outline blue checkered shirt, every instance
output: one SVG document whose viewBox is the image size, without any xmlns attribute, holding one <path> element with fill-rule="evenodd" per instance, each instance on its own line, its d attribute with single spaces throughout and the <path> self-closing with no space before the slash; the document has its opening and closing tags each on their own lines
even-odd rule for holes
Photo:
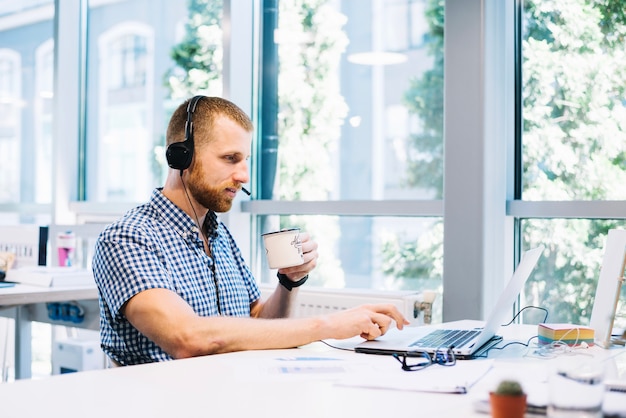
<svg viewBox="0 0 626 418">
<path fill-rule="evenodd" d="M 92 266 L 99 293 L 101 345 L 105 353 L 114 360 L 124 365 L 138 364 L 173 359 L 167 353 L 133 327 L 120 310 L 131 297 L 147 289 L 160 288 L 172 290 L 186 301 L 199 316 L 210 316 L 223 315 L 244 317 L 250 315 L 250 304 L 260 297 L 258 286 L 230 233 L 213 212 L 207 214 L 205 221 L 212 257 L 205 253 L 202 239 L 193 219 L 164 196 L 159 189 L 155 189 L 149 202 L 130 211 L 118 221 L 108 226 L 100 235 L 97 241 Z M 215 286 L 217 276 L 218 292 Z"/>
</svg>

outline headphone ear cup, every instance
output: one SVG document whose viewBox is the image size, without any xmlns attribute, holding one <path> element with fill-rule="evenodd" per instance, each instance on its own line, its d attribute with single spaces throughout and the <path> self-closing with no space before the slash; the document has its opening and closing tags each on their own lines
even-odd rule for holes
<svg viewBox="0 0 626 418">
<path fill-rule="evenodd" d="M 193 156 L 193 149 L 189 145 L 189 141 L 186 140 L 182 142 L 176 142 L 169 145 L 166 152 L 166 156 L 167 162 L 170 167 L 174 169 L 183 170 L 187 169 L 191 164 Z"/>
<path fill-rule="evenodd" d="M 166 151 L 166 159 L 170 168 L 180 170 L 182 176 L 182 171 L 187 169 L 190 167 L 193 157 L 194 152 L 193 123 L 192 118 L 198 102 L 206 96 L 198 95 L 189 100 L 187 107 L 187 116 L 185 126 L 185 140 L 181 142 L 174 142 L 169 145 Z"/>
</svg>

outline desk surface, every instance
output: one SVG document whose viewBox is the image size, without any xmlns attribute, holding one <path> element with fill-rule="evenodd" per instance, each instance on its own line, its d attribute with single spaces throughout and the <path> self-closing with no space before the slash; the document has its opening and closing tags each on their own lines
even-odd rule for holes
<svg viewBox="0 0 626 418">
<path fill-rule="evenodd" d="M 345 377 L 362 375 L 370 379 L 390 373 L 406 374 L 392 357 L 362 354 L 339 350 L 318 342 L 297 349 L 283 350 L 251 351 L 201 357 L 175 361 L 54 376 L 40 380 L 24 380 L 0 385 L 0 406 L 3 417 L 46 416 L 80 417 L 143 416 L 157 417 L 188 416 L 242 417 L 246 416 L 299 417 L 383 417 L 404 416 L 484 418 L 489 416 L 475 411 L 475 401 L 484 398 L 502 374 L 512 377 L 524 375 L 524 379 L 539 370 L 546 370 L 547 361 L 525 356 L 526 348 L 518 345 L 500 351 L 496 360 L 474 360 L 470 362 L 493 361 L 494 367 L 466 394 L 443 394 L 404 390 L 372 389 L 340 384 Z M 608 357 L 612 351 L 594 347 L 586 350 L 585 355 Z M 516 335 L 521 336 L 533 332 L 537 327 L 517 326 Z M 534 390 L 545 392 L 545 381 L 539 372 Z M 420 372 L 412 372 L 410 376 L 420 380 Z M 310 366 L 302 367 L 301 361 L 307 361 Z M 620 401 L 626 405 L 626 394 Z"/>
<path fill-rule="evenodd" d="M 32 347 L 31 322 L 35 321 L 75 327 L 88 328 L 95 330 L 99 329 L 99 321 L 98 292 L 95 285 L 63 287 L 48 287 L 27 285 L 19 283 L 11 287 L 0 287 L 0 316 L 7 316 L 16 320 L 14 339 L 15 343 L 15 379 L 26 379 L 31 377 Z M 84 311 L 84 319 L 80 324 L 50 319 L 46 304 L 53 302 L 65 302 L 68 301 L 80 301 Z"/>
<path fill-rule="evenodd" d="M 0 308 L 5 307 L 51 302 L 58 302 L 70 300 L 89 300 L 98 298 L 97 288 L 93 286 L 52 287 L 45 287 L 20 284 L 10 287 L 0 288 Z"/>
</svg>

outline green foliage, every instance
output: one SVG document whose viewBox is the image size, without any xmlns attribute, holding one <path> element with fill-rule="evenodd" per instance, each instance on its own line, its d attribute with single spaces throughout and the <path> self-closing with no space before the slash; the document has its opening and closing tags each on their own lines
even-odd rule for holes
<svg viewBox="0 0 626 418">
<path fill-rule="evenodd" d="M 608 187 L 607 180 L 614 184 L 625 184 L 626 172 L 620 162 L 625 150 L 626 110 L 622 102 L 626 92 L 626 59 L 622 48 L 608 49 L 603 46 L 608 34 L 602 32 L 600 23 L 601 13 L 583 0 L 569 0 L 569 5 L 553 1 L 528 2 L 528 20 L 536 23 L 529 25 L 523 45 L 524 146 L 526 162 L 524 166 L 524 198 L 530 200 L 591 200 L 624 198 L 624 192 L 620 188 Z M 622 7 L 626 6 L 626 2 L 621 1 Z"/>
<path fill-rule="evenodd" d="M 622 43 L 622 47 L 626 41 L 624 28 L 626 24 L 626 9 L 623 2 L 611 0 L 595 0 L 595 6 L 598 10 L 600 14 L 599 24 L 602 31 L 605 35 L 605 40 L 609 47 L 617 47 Z"/>
<path fill-rule="evenodd" d="M 326 0 L 279 1 L 279 29 L 280 37 L 279 60 L 281 66 L 279 76 L 279 113 L 278 117 L 279 135 L 279 188 L 274 195 L 284 200 L 326 200 L 333 182 L 332 149 L 336 145 L 341 133 L 341 127 L 348 111 L 347 106 L 339 91 L 338 68 L 341 56 L 349 42 L 341 27 L 346 23 L 346 18 L 332 9 Z"/>
<path fill-rule="evenodd" d="M 623 102 L 626 91 L 626 60 L 623 43 L 625 31 L 623 13 L 626 1 L 592 2 L 581 0 L 560 1 L 526 1 L 526 31 L 523 43 L 523 78 L 524 151 L 523 196 L 525 200 L 608 200 L 625 198 L 624 189 L 618 186 L 626 181 L 624 154 L 626 150 L 626 110 Z M 539 269 L 530 280 L 526 296 L 529 304 L 548 306 L 551 312 L 551 321 L 587 323 L 591 312 L 606 234 L 610 228 L 624 227 L 624 222 L 601 220 L 594 221 L 555 219 L 526 221 L 523 228 L 524 246 L 529 247 L 542 243 L 549 247 L 548 258 L 542 261 Z M 613 13 L 615 4 L 623 12 Z"/>
<path fill-rule="evenodd" d="M 277 183 L 280 188 L 274 194 L 275 198 L 289 200 L 323 200 L 328 197 L 329 185 L 333 184 L 332 165 L 332 149 L 339 139 L 341 126 L 347 114 L 347 107 L 339 91 L 337 76 L 340 57 L 345 50 L 348 41 L 342 28 L 346 21 L 345 17 L 327 5 L 328 0 L 279 1 L 279 58 L 281 66 L 279 76 L 279 110 L 278 121 L 279 139 L 278 170 L 280 179 Z M 165 76 L 165 84 L 171 89 L 173 98 L 184 98 L 197 94 L 221 94 L 222 51 L 222 32 L 221 25 L 223 0 L 189 0 L 189 18 L 185 26 L 185 35 L 182 41 L 172 49 L 171 56 L 176 65 Z M 324 262 L 310 279 L 312 283 L 319 285 L 320 276 L 331 278 L 324 283 L 334 287 L 343 286 L 343 275 L 333 248 L 338 236 L 337 217 L 289 217 L 281 217 L 281 227 L 299 226 L 303 231 L 314 231 Z"/>
<path fill-rule="evenodd" d="M 626 132 L 626 15 L 626 0 L 528 0 L 524 2 L 523 69 L 523 199 L 531 200 L 623 200 L 626 196 Z M 589 319 L 607 231 L 612 228 L 626 227 L 624 221 L 563 219 L 523 220 L 523 244 L 526 249 L 542 243 L 548 247 L 547 255 L 529 281 L 525 295 L 527 304 L 549 307 L 551 322 L 586 323 Z M 431 33 L 426 39 L 434 64 L 432 69 L 413 81 L 405 95 L 407 106 L 424 124 L 423 134 L 413 136 L 407 181 L 410 185 L 436 189 L 438 198 L 442 196 L 443 172 L 443 1 L 429 0 L 426 13 Z M 436 264 L 442 252 L 431 238 L 429 247 L 422 242 L 404 242 L 398 237 L 385 243 L 385 272 L 406 279 L 431 272 L 426 266 Z"/>
<path fill-rule="evenodd" d="M 569 200 L 624 199 L 626 179 L 626 47 L 626 0 L 526 0 L 523 49 L 523 135 L 524 145 L 523 196 L 525 200 Z M 333 182 L 331 157 L 348 109 L 339 91 L 338 66 L 348 41 L 342 29 L 347 19 L 327 5 L 327 0 L 280 1 L 279 149 L 279 188 L 273 195 L 284 200 L 326 200 Z M 552 219 L 523 221 L 524 247 L 546 244 L 549 255 L 530 280 L 526 296 L 529 304 L 548 306 L 563 315 L 550 321 L 584 323 L 589 317 L 605 237 L 609 228 L 626 226 L 624 222 Z M 405 95 L 406 107 L 422 122 L 422 133 L 410 137 L 406 185 L 432 190 L 436 198 L 441 198 L 443 191 L 443 84 L 444 0 L 428 0 L 426 10 L 429 34 L 423 39 L 433 60 L 432 68 L 411 81 Z M 219 94 L 221 75 L 221 23 L 222 1 L 190 0 L 184 39 L 171 52 L 176 65 L 164 76 L 174 99 L 200 93 Z M 405 288 L 415 288 L 414 282 L 429 277 L 441 278 L 442 244 L 442 222 L 437 222 L 417 241 L 408 241 L 400 236 L 386 237 L 383 243 L 383 272 L 404 282 Z M 336 281 L 330 286 L 341 286 L 341 269 L 332 249 L 339 229 L 336 218 L 284 217 L 281 226 L 299 226 L 304 230 L 315 231 L 326 266 L 318 274 Z"/>
<path fill-rule="evenodd" d="M 343 30 L 347 18 L 329 6 L 327 0 L 291 0 L 279 2 L 279 54 L 280 70 L 278 82 L 279 105 L 278 120 L 279 141 L 278 160 L 278 187 L 274 194 L 275 198 L 287 200 L 325 200 L 329 198 L 330 187 L 334 182 L 332 158 L 341 133 L 341 127 L 347 115 L 348 109 L 339 89 L 340 84 L 338 78 L 341 54 L 345 52 L 348 40 Z M 339 237 L 338 217 L 328 217 L 300 216 L 302 217 L 281 217 L 281 227 L 287 227 L 297 222 L 301 229 L 313 233 L 319 245 L 321 263 L 311 277 L 311 284 L 333 287 L 343 287 L 343 273 L 334 247 Z"/>
<path fill-rule="evenodd" d="M 433 59 L 432 67 L 419 77 L 410 80 L 408 89 L 404 95 L 404 101 L 408 111 L 418 117 L 423 128 L 420 133 L 411 135 L 407 152 L 407 169 L 404 181 L 407 186 L 421 188 L 433 192 L 433 198 L 440 200 L 443 196 L 444 144 L 443 137 L 444 93 L 444 0 L 428 0 L 424 14 L 430 30 L 423 41 Z M 435 287 L 441 283 L 443 266 L 443 222 L 437 221 L 416 240 L 407 240 L 401 236 L 396 235 L 384 238 L 382 245 L 382 271 L 396 282 L 394 287 L 409 289 L 421 289 L 429 282 L 428 287 Z"/>
<path fill-rule="evenodd" d="M 185 25 L 185 36 L 179 44 L 172 48 L 171 57 L 176 65 L 164 75 L 164 84 L 171 89 L 173 99 L 190 97 L 197 94 L 218 95 L 221 90 L 222 56 L 222 31 L 221 27 L 223 0 L 188 0 L 189 17 Z"/>
<path fill-rule="evenodd" d="M 434 222 L 421 236 L 419 241 L 406 240 L 403 236 L 395 234 L 383 238 L 382 248 L 383 260 L 382 270 L 385 274 L 401 284 L 396 283 L 395 287 L 419 290 L 423 289 L 425 279 L 429 278 L 431 283 L 441 282 L 443 271 L 443 222 L 439 220 Z"/>
<path fill-rule="evenodd" d="M 443 192 L 443 124 L 444 106 L 443 102 L 444 44 L 443 32 L 444 24 L 444 2 L 440 0 L 429 0 L 425 13 L 429 28 L 429 34 L 424 41 L 434 61 L 432 68 L 424 73 L 420 78 L 411 79 L 409 88 L 405 94 L 405 103 L 410 112 L 416 114 L 422 122 L 423 128 L 422 133 L 412 135 L 410 139 L 411 144 L 407 157 L 406 185 L 413 187 L 419 187 L 435 191 L 435 199 L 441 199 Z"/>
<path fill-rule="evenodd" d="M 428 0 L 424 15 L 430 29 L 423 41 L 433 59 L 432 68 L 424 72 L 421 76 L 410 80 L 408 89 L 404 95 L 404 101 L 409 112 L 417 116 L 423 126 L 420 133 L 411 135 L 407 152 L 407 168 L 404 181 L 406 186 L 422 188 L 433 192 L 433 198 L 440 200 L 443 196 L 443 155 L 444 145 L 443 136 L 444 94 L 444 0 Z M 407 240 L 403 237 L 396 235 L 384 238 L 382 245 L 382 271 L 396 282 L 394 287 L 422 290 L 428 280 L 430 288 L 441 282 L 443 266 L 443 222 L 439 221 L 433 224 L 428 231 L 424 232 L 418 240 Z"/>
</svg>

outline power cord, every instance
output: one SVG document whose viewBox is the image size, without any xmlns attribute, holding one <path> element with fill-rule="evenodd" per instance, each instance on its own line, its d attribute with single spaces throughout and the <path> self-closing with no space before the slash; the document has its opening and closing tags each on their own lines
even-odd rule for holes
<svg viewBox="0 0 626 418">
<path fill-rule="evenodd" d="M 475 358 L 488 358 L 489 354 L 492 350 L 503 350 L 508 347 L 514 345 L 521 345 L 527 348 L 530 348 L 530 344 L 532 340 L 538 338 L 538 336 L 532 336 L 526 343 L 515 341 L 509 342 L 504 345 L 500 347 L 496 346 L 491 347 L 481 354 L 474 357 Z M 543 321 L 541 321 L 545 323 L 547 319 L 549 314 L 547 309 L 533 305 L 529 305 L 519 310 L 508 323 L 501 325 L 503 327 L 509 326 L 515 322 L 522 312 L 528 309 L 537 309 L 543 311 L 545 314 Z"/>
<path fill-rule="evenodd" d="M 352 348 L 348 348 L 336 346 L 333 345 L 324 340 L 320 340 L 318 341 L 326 345 L 331 348 L 339 350 L 347 351 L 351 352 L 355 352 L 356 351 Z"/>
<path fill-rule="evenodd" d="M 526 343 L 517 341 L 511 341 L 500 347 L 495 346 L 490 348 L 487 350 L 482 354 L 478 356 L 473 357 L 475 358 L 488 358 L 489 354 L 492 350 L 503 350 L 508 347 L 514 345 L 520 345 L 530 349 L 531 340 L 538 338 L 537 336 L 532 336 Z"/>
<path fill-rule="evenodd" d="M 517 312 L 510 322 L 506 324 L 501 325 L 504 326 L 508 326 L 512 324 L 524 310 L 529 309 L 535 309 L 542 310 L 545 314 L 544 319 L 540 322 L 546 323 L 548 316 L 548 310 L 544 308 L 536 306 L 531 305 L 527 306 L 526 306 Z"/>
<path fill-rule="evenodd" d="M 553 358 L 560 355 L 569 354 L 580 354 L 581 350 L 589 349 L 589 344 L 583 340 L 579 345 L 580 333 L 580 328 L 576 327 L 565 333 L 559 340 L 543 345 L 537 344 L 535 350 L 531 353 L 538 358 Z M 490 350 L 502 350 L 512 345 L 520 345 L 525 346 L 529 351 L 531 348 L 531 341 L 540 337 L 534 335 L 526 343 L 514 341 L 506 344 L 501 347 L 493 347 L 485 352 L 484 357 L 488 357 Z M 514 323 L 514 322 L 525 309 L 537 309 L 542 310 L 545 314 L 542 323 L 546 323 L 549 315 L 548 310 L 544 308 L 530 305 L 523 308 L 516 313 L 510 322 L 501 326 L 508 326 Z M 572 332 L 576 332 L 576 337 L 573 344 L 565 342 L 567 336 Z M 529 356 L 528 351 L 524 356 Z"/>
</svg>

